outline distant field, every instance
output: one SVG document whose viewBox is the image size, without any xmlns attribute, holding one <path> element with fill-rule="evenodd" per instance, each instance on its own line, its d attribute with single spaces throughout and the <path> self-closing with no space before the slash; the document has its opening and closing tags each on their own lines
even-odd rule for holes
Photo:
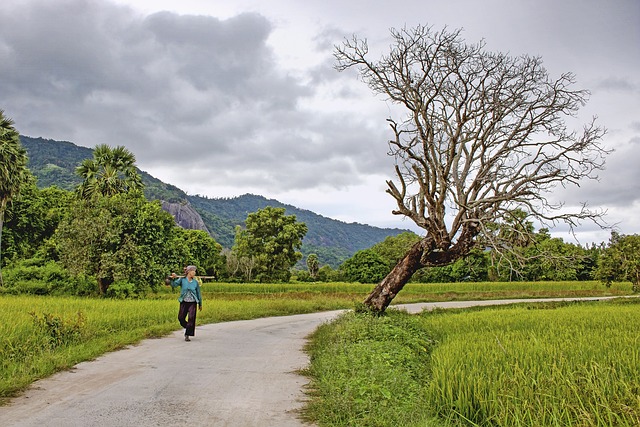
<svg viewBox="0 0 640 427">
<path fill-rule="evenodd" d="M 0 398 L 14 395 L 37 379 L 148 337 L 161 336 L 179 328 L 176 318 L 177 310 L 177 290 L 163 288 L 160 292 L 140 300 L 119 300 L 88 298 L 23 296 L 0 295 Z M 338 283 L 248 284 L 229 284 L 212 282 L 203 284 L 204 308 L 198 315 L 198 324 L 349 308 L 362 301 L 374 285 Z M 396 303 L 503 298 L 599 296 L 629 294 L 630 284 L 615 284 L 609 289 L 596 282 L 541 282 L 536 283 L 464 283 L 442 284 L 409 284 L 396 298 Z"/>
</svg>

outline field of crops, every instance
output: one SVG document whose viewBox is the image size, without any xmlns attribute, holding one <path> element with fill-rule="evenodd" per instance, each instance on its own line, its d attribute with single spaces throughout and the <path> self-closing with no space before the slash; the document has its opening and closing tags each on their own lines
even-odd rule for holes
<svg viewBox="0 0 640 427">
<path fill-rule="evenodd" d="M 638 304 L 595 315 L 593 311 L 533 310 L 521 307 L 519 312 L 496 308 L 498 315 L 484 315 L 492 311 L 451 312 L 409 317 L 422 323 L 418 329 L 411 325 L 394 328 L 374 323 L 393 320 L 394 316 L 369 320 L 368 330 L 375 331 L 376 342 L 363 346 L 345 364 L 356 367 L 358 358 L 373 357 L 362 352 L 393 347 L 386 340 L 401 344 L 403 336 L 421 351 L 417 360 L 404 348 L 400 366 L 421 366 L 423 371 L 408 373 L 410 378 L 430 379 L 417 383 L 406 383 L 400 388 L 428 403 L 435 413 L 425 411 L 422 402 L 418 414 L 459 414 L 461 419 L 476 419 L 484 413 L 499 419 L 506 411 L 517 420 L 528 416 L 524 408 L 535 404 L 537 408 L 565 407 L 562 393 L 579 398 L 571 403 L 572 412 L 542 410 L 561 422 L 581 411 L 591 415 L 595 406 L 611 405 L 634 412 L 638 406 L 638 383 L 629 382 L 630 370 L 640 371 L 637 350 L 640 346 L 637 332 Z M 137 300 L 39 296 L 0 295 L 0 399 L 14 395 L 37 379 L 148 337 L 161 336 L 177 329 L 177 290 L 163 288 L 159 293 Z M 337 283 L 243 284 L 214 283 L 203 284 L 204 308 L 198 315 L 198 324 L 355 307 L 372 290 L 372 285 Z M 410 284 L 396 298 L 395 303 L 504 298 L 600 296 L 626 295 L 630 293 L 630 284 L 616 284 L 608 289 L 596 282 L 538 282 L 534 283 L 488 283 Z M 369 372 L 360 380 L 355 406 L 346 408 L 351 416 L 359 416 L 358 403 L 389 405 L 401 399 L 411 404 L 412 400 L 386 387 L 383 374 L 379 379 Z M 582 390 L 599 393 L 597 403 L 577 393 Z M 387 367 L 395 360 L 381 351 L 382 365 Z M 341 420 L 337 425 L 395 425 L 391 424 L 346 423 Z M 618 413 L 602 412 L 602 417 L 618 417 Z M 399 373 L 393 376 L 397 384 L 403 384 Z M 334 375 L 333 382 L 350 383 Z M 613 364 L 612 360 L 622 360 L 628 364 Z M 579 370 L 572 365 L 578 359 Z M 586 423 L 578 425 L 614 425 Z"/>
<path fill-rule="evenodd" d="M 575 303 L 536 303 L 461 310 L 440 310 L 416 316 L 398 313 L 380 318 L 355 314 L 344 315 L 337 323 L 322 326 L 314 336 L 310 349 L 312 364 L 309 370 L 314 398 L 308 411 L 309 417 L 322 426 L 576 426 L 639 426 L 640 420 L 640 300 L 634 298 L 603 302 Z"/>
</svg>

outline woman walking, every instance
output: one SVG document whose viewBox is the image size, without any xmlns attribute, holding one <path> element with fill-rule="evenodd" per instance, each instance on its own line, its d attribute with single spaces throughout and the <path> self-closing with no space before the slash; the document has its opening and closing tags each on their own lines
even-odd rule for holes
<svg viewBox="0 0 640 427">
<path fill-rule="evenodd" d="M 185 267 L 185 277 L 179 277 L 173 272 L 170 277 L 174 279 L 168 283 L 173 287 L 181 286 L 181 292 L 179 298 L 180 306 L 178 315 L 178 319 L 182 327 L 185 328 L 185 341 L 190 341 L 190 337 L 195 335 L 196 315 L 196 303 L 200 311 L 202 308 L 202 299 L 199 281 L 195 277 L 196 267 L 192 265 Z"/>
</svg>

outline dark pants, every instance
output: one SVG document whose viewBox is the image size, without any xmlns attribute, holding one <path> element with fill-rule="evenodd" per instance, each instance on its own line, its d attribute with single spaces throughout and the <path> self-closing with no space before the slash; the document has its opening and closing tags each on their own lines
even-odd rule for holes
<svg viewBox="0 0 640 427">
<path fill-rule="evenodd" d="M 181 302 L 178 315 L 178 319 L 182 327 L 186 329 L 185 334 L 187 336 L 194 336 L 195 334 L 196 317 L 197 309 L 197 302 Z M 188 314 L 188 321 L 187 319 Z"/>
</svg>

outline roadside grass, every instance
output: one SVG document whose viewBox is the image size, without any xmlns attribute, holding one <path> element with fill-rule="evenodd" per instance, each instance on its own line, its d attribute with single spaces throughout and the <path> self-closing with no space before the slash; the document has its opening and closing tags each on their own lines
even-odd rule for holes
<svg viewBox="0 0 640 427">
<path fill-rule="evenodd" d="M 93 359 L 100 355 L 135 343 L 145 338 L 163 336 L 180 328 L 177 322 L 177 290 L 164 287 L 159 292 L 148 295 L 143 299 L 123 300 L 96 298 L 0 294 L 0 399 L 14 396 L 34 381 L 70 367 L 80 362 Z M 198 315 L 198 324 L 354 308 L 372 289 L 372 284 L 329 283 L 247 284 L 210 282 L 203 284 L 204 308 Z M 630 284 L 615 284 L 608 289 L 597 282 L 570 282 L 412 284 L 408 284 L 393 303 L 457 300 L 541 297 L 612 296 L 630 294 Z"/>
<path fill-rule="evenodd" d="M 70 367 L 80 362 L 93 359 L 104 353 L 122 348 L 146 338 L 163 336 L 180 328 L 177 319 L 178 304 L 176 300 L 177 294 L 172 294 L 170 299 L 118 300 L 90 298 L 21 296 L 4 295 L 0 297 L 0 399 L 14 396 L 34 381 Z M 234 299 L 205 294 L 203 308 L 198 314 L 198 324 L 210 323 L 313 312 L 345 308 L 350 307 L 350 300 L 327 297 L 319 295 L 315 298 L 286 298 L 275 295 L 259 295 L 252 298 L 246 296 Z"/>
<path fill-rule="evenodd" d="M 640 420 L 640 299 L 621 299 L 604 302 L 523 303 L 514 305 L 441 310 L 414 315 L 392 309 L 381 318 L 353 312 L 346 312 L 335 321 L 321 326 L 312 336 L 307 349 L 312 362 L 305 372 L 311 379 L 305 417 L 321 426 L 370 426 L 374 427 L 461 426 L 639 426 Z"/>
</svg>

